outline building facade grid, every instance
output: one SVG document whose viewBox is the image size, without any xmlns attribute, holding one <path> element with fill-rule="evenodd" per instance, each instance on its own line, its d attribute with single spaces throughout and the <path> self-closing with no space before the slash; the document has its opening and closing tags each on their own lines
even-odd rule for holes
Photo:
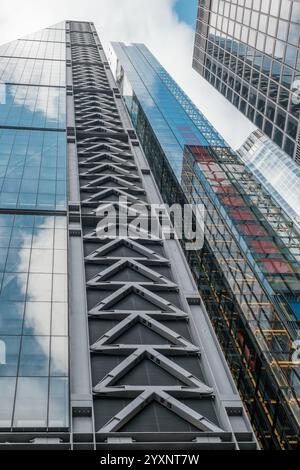
<svg viewBox="0 0 300 470">
<path fill-rule="evenodd" d="M 298 0 L 201 0 L 199 3 L 195 42 L 193 66 L 202 75 L 234 105 L 291 157 L 299 163 L 299 112 L 300 108 L 297 90 L 300 74 L 300 5 Z"/>
</svg>

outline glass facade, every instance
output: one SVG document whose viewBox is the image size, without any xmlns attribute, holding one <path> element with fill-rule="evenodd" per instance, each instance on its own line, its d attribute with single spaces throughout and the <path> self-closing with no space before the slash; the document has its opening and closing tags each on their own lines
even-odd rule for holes
<svg viewBox="0 0 300 470">
<path fill-rule="evenodd" d="M 0 46 L 0 55 L 3 57 L 9 57 L 28 58 L 50 60 L 65 60 L 66 56 L 66 48 L 64 42 L 55 42 L 43 40 L 39 41 L 35 40 L 22 39 L 24 40 L 19 40 Z"/>
<path fill-rule="evenodd" d="M 239 150 L 238 153 L 250 169 L 278 202 L 280 205 L 299 226 L 300 224 L 300 169 L 294 162 L 267 137 L 259 131 L 255 131 L 247 140 Z"/>
<path fill-rule="evenodd" d="M 51 28 L 30 35 L 30 39 L 24 38 L 0 47 L 0 82 L 4 85 L 5 95 L 0 104 L 0 209 L 12 209 L 66 211 L 67 195 L 66 170 L 66 56 L 65 29 L 62 25 L 59 29 Z"/>
<path fill-rule="evenodd" d="M 193 67 L 202 75 L 259 128 L 290 156 L 300 163 L 299 131 L 299 119 L 300 105 L 297 96 L 297 82 L 300 78 L 300 6 L 298 0 L 199 0 Z"/>
<path fill-rule="evenodd" d="M 64 88 L 45 87 L 41 87 L 18 85 L 7 85 L 6 90 L 6 98 L 5 102 L 0 109 L 0 126 L 17 127 L 46 128 L 62 129 L 66 129 L 66 100 Z"/>
<path fill-rule="evenodd" d="M 66 217 L 0 214 L 0 349 L 1 353 L 0 368 L 0 386 L 4 393 L 4 400 L 1 392 L 0 421 L 0 428 L 42 428 L 46 427 L 63 428 L 68 427 L 68 341 L 67 290 L 67 258 Z"/>
<path fill-rule="evenodd" d="M 27 58 L 0 57 L 0 83 L 15 83 L 44 86 L 64 87 L 65 83 L 66 68 L 64 61 L 52 61 L 40 59 L 39 60 Z"/>
<path fill-rule="evenodd" d="M 0 397 L 0 432 L 15 430 L 32 432 L 49 430 L 66 431 L 69 427 L 69 394 L 67 248 L 66 120 L 66 54 L 65 25 L 62 23 L 0 47 L 0 82 L 5 91 L 0 103 Z"/>
<path fill-rule="evenodd" d="M 126 72 L 123 83 L 123 95 L 127 105 L 131 112 L 132 119 L 136 123 L 138 118 L 136 94 L 140 104 L 145 111 L 157 138 L 172 166 L 174 172 L 179 179 L 182 173 L 182 149 L 187 145 L 199 144 L 206 146 L 210 145 L 223 146 L 227 145 L 222 138 L 178 86 L 154 58 L 143 44 L 137 44 L 125 50 L 121 44 L 113 44 L 121 63 L 126 59 Z M 139 76 L 137 77 L 133 64 L 139 69 Z M 123 72 L 120 68 L 119 81 Z"/>
<path fill-rule="evenodd" d="M 300 392 L 300 375 L 299 364 L 293 362 L 293 342 L 299 338 L 300 272 L 300 239 L 298 230 L 269 193 L 252 174 L 239 156 L 234 153 L 146 48 L 140 45 L 126 46 L 118 43 L 113 45 L 119 60 L 117 71 L 118 82 L 149 163 L 165 201 L 169 203 L 202 203 L 205 207 L 205 241 L 203 249 L 196 252 L 185 252 L 230 366 L 260 439 L 265 448 L 295 448 L 299 440 L 300 418 L 299 400 Z M 193 138 L 188 134 L 180 141 L 178 128 L 184 121 L 185 131 L 193 129 Z M 173 112 L 169 116 L 165 107 L 167 102 Z M 173 156 L 167 138 L 174 143 Z M 150 78 L 146 83 L 145 74 Z"/>
<path fill-rule="evenodd" d="M 60 132 L 55 132 L 31 130 L 19 130 L 0 127 L 0 208 L 5 209 L 13 208 L 26 209 L 53 210 L 66 210 L 66 157 L 65 134 Z"/>
</svg>

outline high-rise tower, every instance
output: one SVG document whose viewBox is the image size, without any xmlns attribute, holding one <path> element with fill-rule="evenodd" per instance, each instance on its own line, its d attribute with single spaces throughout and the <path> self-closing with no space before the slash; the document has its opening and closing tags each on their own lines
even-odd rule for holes
<svg viewBox="0 0 300 470">
<path fill-rule="evenodd" d="M 159 219 L 151 213 L 151 204 L 160 204 L 162 200 L 111 72 L 93 23 L 66 21 L 0 48 L 0 78 L 6 90 L 5 97 L 0 106 L 0 160 L 1 176 L 0 201 L 1 284 L 0 301 L 0 449 L 87 449 L 110 450 L 161 449 L 165 450 L 238 449 L 256 449 L 257 445 L 251 426 L 180 246 L 175 237 L 165 240 L 161 234 Z M 158 230 L 156 234 L 144 229 L 138 234 L 128 229 L 138 215 L 145 222 L 155 219 Z"/>
<path fill-rule="evenodd" d="M 36 432 L 53 429 L 59 433 L 67 432 L 70 424 L 69 413 L 68 315 L 67 248 L 67 193 L 66 74 L 66 34 L 65 23 L 61 23 L 0 47 L 0 79 L 1 83 L 0 122 L 0 339 L 0 447 L 5 442 L 31 442 L 30 433 L 18 440 L 16 433 L 29 430 Z"/>
<path fill-rule="evenodd" d="M 299 327 L 300 313 L 300 237 L 298 227 L 278 203 L 271 191 L 257 179 L 238 155 L 228 145 L 146 47 L 141 44 L 126 45 L 115 42 L 114 48 L 118 58 L 117 80 L 143 148 L 164 200 L 171 204 L 180 203 L 204 204 L 205 210 L 205 241 L 202 250 L 185 252 L 203 299 L 254 425 L 265 448 L 295 448 L 299 447 L 300 415 L 299 399 L 300 395 Z"/>
<path fill-rule="evenodd" d="M 198 15 L 196 30 L 193 67 L 259 128 L 300 165 L 300 97 L 300 4 L 299 0 L 199 0 Z"/>
<path fill-rule="evenodd" d="M 251 171 L 256 175 L 259 180 L 267 189 L 270 194 L 277 200 L 279 205 L 289 214 L 290 218 L 300 225 L 300 167 L 293 161 L 273 142 L 260 131 L 256 130 L 251 134 L 238 151 L 238 153 Z"/>
</svg>

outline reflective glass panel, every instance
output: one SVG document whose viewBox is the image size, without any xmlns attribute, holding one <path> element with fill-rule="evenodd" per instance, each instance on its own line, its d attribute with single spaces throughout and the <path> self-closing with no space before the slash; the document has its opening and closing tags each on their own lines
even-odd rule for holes
<svg viewBox="0 0 300 470">
<path fill-rule="evenodd" d="M 0 427 L 7 427 L 42 428 L 46 426 L 64 428 L 68 426 L 68 318 L 67 295 L 67 256 L 66 217 L 20 215 L 18 216 L 0 214 L 1 255 L 0 290 L 0 388 Z M 17 391 L 15 396 L 16 377 L 17 379 Z"/>
</svg>

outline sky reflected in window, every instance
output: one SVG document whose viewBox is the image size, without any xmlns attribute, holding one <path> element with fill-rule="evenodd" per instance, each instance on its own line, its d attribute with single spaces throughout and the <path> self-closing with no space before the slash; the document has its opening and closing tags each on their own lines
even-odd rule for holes
<svg viewBox="0 0 300 470">
<path fill-rule="evenodd" d="M 68 427 L 68 336 L 67 283 L 67 255 L 66 217 L 30 216 L 17 216 L 2 214 L 0 218 L 0 253 L 1 257 L 0 290 L 0 389 L 1 393 L 0 414 L 0 428 L 20 427 L 29 429 L 49 427 L 64 428 Z"/>
</svg>

